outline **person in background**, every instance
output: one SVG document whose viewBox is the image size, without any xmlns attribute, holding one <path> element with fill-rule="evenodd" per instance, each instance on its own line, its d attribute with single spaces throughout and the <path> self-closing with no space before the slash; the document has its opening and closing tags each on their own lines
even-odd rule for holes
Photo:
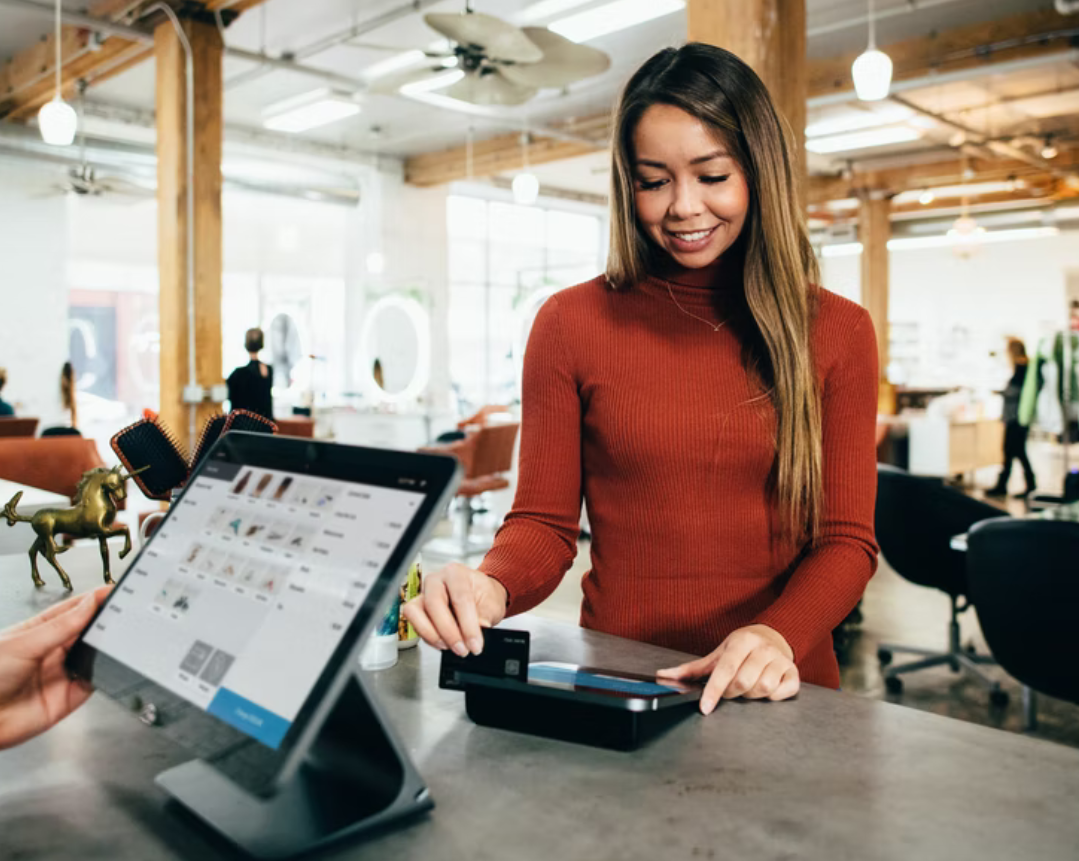
<svg viewBox="0 0 1079 861">
<path fill-rule="evenodd" d="M 1016 498 L 1025 498 L 1032 494 L 1036 485 L 1035 476 L 1026 451 L 1026 445 L 1029 429 L 1019 421 L 1019 404 L 1028 368 L 1028 359 L 1024 343 L 1017 338 L 1008 338 L 1007 348 L 1013 369 L 1013 374 L 1002 394 L 1004 399 L 1002 418 L 1005 424 L 1003 451 L 1003 468 L 995 485 L 986 491 L 986 495 L 1002 497 L 1007 495 L 1007 488 L 1014 460 L 1018 459 L 1024 471 L 1025 491 L 1016 494 Z"/>
<path fill-rule="evenodd" d="M 68 361 L 62 366 L 60 382 L 60 391 L 61 405 L 70 418 L 70 428 L 77 428 L 78 426 L 75 376 L 72 363 Z"/>
<path fill-rule="evenodd" d="M 0 417 L 12 417 L 16 414 L 12 405 L 3 400 L 2 396 L 0 396 Z M 7 380 L 7 372 L 5 368 L 0 368 L 0 392 L 2 392 Z"/>
<path fill-rule="evenodd" d="M 264 348 L 264 334 L 260 328 L 250 328 L 245 335 L 245 348 L 249 354 L 250 362 L 246 365 L 236 368 L 229 376 L 227 380 L 230 409 L 244 409 L 260 415 L 270 420 L 273 420 L 272 388 L 273 384 L 273 369 L 259 360 L 258 353 Z"/>
<path fill-rule="evenodd" d="M 0 632 L 0 750 L 20 744 L 47 730 L 78 708 L 89 698 L 92 688 L 84 682 L 72 680 L 66 672 L 64 661 L 77 636 L 88 623 L 112 587 L 102 586 L 89 593 L 73 597 L 51 607 L 33 618 Z"/>
<path fill-rule="evenodd" d="M 605 274 L 552 295 L 538 311 L 524 358 L 519 474 L 515 503 L 478 570 L 457 563 L 425 576 L 422 593 L 401 611 L 427 643 L 463 655 L 483 651 L 483 629 L 536 606 L 554 591 L 576 555 L 582 498 L 586 501 L 593 536 L 591 568 L 583 577 L 582 627 L 703 656 L 657 673 L 663 680 L 707 679 L 699 709 L 708 715 L 724 697 L 780 701 L 796 696 L 801 681 L 836 688 L 841 680 L 830 634 L 855 606 L 878 563 L 873 521 L 876 483 L 875 433 L 879 378 L 873 321 L 865 309 L 818 286 L 820 274 L 798 202 L 794 145 L 762 81 L 741 59 L 716 46 L 692 43 L 658 52 L 633 75 L 622 94 L 612 133 L 611 249 Z"/>
</svg>

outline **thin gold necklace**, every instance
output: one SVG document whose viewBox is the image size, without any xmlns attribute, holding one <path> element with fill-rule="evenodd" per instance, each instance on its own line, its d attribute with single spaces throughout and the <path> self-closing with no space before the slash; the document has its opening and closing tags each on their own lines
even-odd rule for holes
<svg viewBox="0 0 1079 861">
<path fill-rule="evenodd" d="M 708 320 L 686 310 L 678 301 L 673 294 L 673 290 L 669 282 L 661 278 L 668 290 L 670 297 L 679 310 L 685 314 L 709 326 L 714 332 L 718 332 L 728 321 L 724 320 L 717 324 L 715 324 Z"/>
</svg>

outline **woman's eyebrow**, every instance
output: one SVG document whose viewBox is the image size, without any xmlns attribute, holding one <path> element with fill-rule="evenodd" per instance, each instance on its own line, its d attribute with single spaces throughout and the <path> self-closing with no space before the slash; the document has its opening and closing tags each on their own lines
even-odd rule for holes
<svg viewBox="0 0 1079 861">
<path fill-rule="evenodd" d="M 691 165 L 696 165 L 720 158 L 730 158 L 729 153 L 722 148 L 711 153 L 694 158 L 690 162 Z M 635 164 L 646 166 L 654 167 L 662 169 L 667 169 L 667 165 L 663 162 L 649 159 L 637 159 Z"/>
</svg>

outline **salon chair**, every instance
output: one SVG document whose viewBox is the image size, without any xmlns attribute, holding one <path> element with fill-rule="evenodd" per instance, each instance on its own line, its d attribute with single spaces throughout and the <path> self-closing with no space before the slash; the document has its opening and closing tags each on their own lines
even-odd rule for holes
<svg viewBox="0 0 1079 861">
<path fill-rule="evenodd" d="M 421 452 L 455 456 L 460 462 L 465 475 L 456 493 L 458 520 L 456 537 L 448 539 L 437 539 L 427 544 L 425 549 L 442 556 L 461 559 L 484 552 L 491 546 L 491 541 L 474 538 L 471 533 L 474 516 L 478 509 L 479 498 L 487 492 L 508 488 L 511 482 L 504 475 L 512 469 L 514 448 L 519 427 L 517 422 L 488 424 L 468 434 L 464 439 L 442 445 L 436 445 L 420 448 Z"/>
<path fill-rule="evenodd" d="M 975 523 L 1000 516 L 1000 509 L 970 497 L 936 479 L 912 475 L 896 467 L 878 463 L 878 491 L 875 515 L 876 537 L 885 560 L 902 577 L 912 583 L 937 589 L 950 596 L 951 610 L 948 631 L 948 649 L 944 651 L 894 644 L 881 644 L 877 656 L 884 671 L 885 686 L 890 693 L 897 694 L 904 690 L 900 675 L 936 666 L 949 666 L 953 672 L 967 671 L 988 688 L 992 704 L 1002 706 L 1008 702 L 1007 694 L 982 666 L 996 663 L 992 657 L 977 654 L 960 646 L 959 615 L 972 607 L 968 591 L 966 554 L 950 547 L 953 536 L 968 532 Z M 918 659 L 899 665 L 892 665 L 894 652 L 914 654 Z"/>
<path fill-rule="evenodd" d="M 1079 522 L 1020 519 L 999 519 L 976 524 L 968 533 L 967 572 L 970 599 L 974 604 L 982 632 L 993 655 L 1003 669 L 1023 685 L 1024 728 L 1036 729 L 1036 692 L 1079 705 L 1079 671 L 1075 659 L 1075 621 L 1079 613 L 1079 579 L 1076 575 L 1079 558 Z"/>
<path fill-rule="evenodd" d="M 34 437 L 39 421 L 40 420 L 36 418 L 10 417 L 0 417 L 0 437 L 6 438 L 10 437 L 19 438 Z"/>
</svg>

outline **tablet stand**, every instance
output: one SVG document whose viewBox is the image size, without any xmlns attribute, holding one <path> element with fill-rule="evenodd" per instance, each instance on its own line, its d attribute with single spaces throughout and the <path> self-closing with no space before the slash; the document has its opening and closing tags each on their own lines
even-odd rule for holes
<svg viewBox="0 0 1079 861">
<path fill-rule="evenodd" d="M 296 775 L 271 797 L 259 797 L 248 793 L 202 760 L 194 760 L 159 774 L 155 780 L 181 804 L 216 831 L 254 857 L 264 859 L 287 858 L 344 837 L 359 834 L 433 807 L 428 791 L 403 748 L 391 734 L 376 701 L 362 677 L 354 674 L 313 741 Z"/>
</svg>

